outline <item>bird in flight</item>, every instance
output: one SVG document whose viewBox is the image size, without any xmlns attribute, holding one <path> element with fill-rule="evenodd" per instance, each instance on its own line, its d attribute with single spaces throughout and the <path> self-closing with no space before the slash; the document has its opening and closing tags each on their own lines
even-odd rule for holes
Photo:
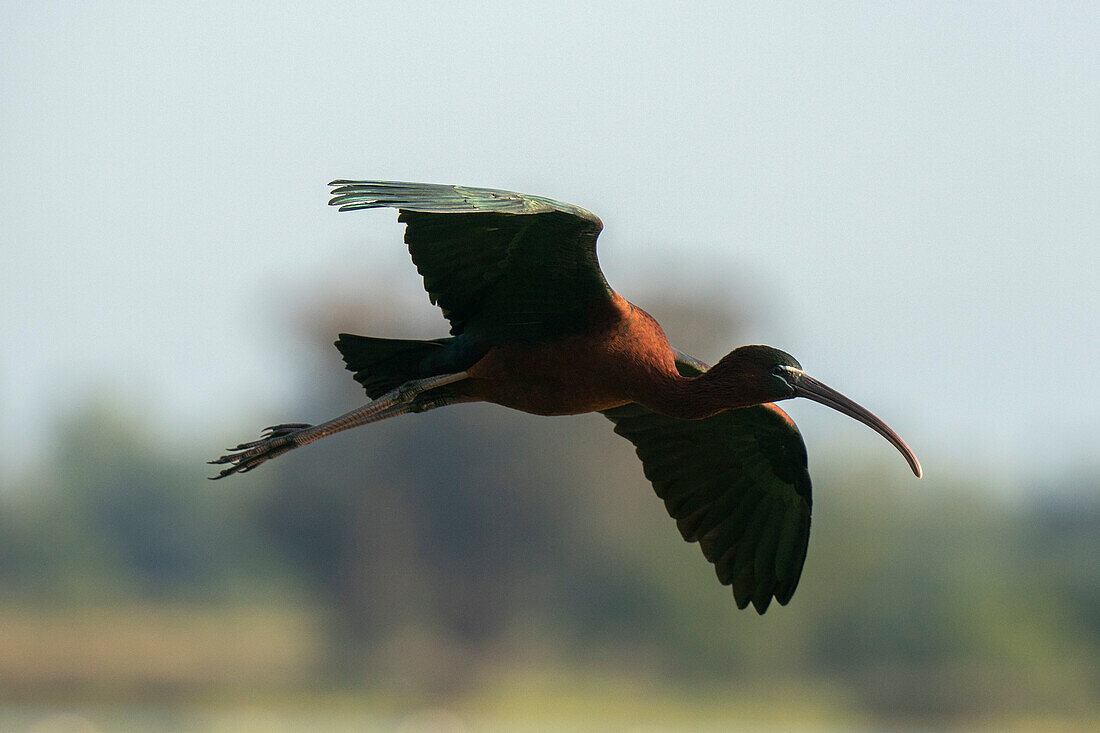
<svg viewBox="0 0 1100 733">
<path fill-rule="evenodd" d="M 922 472 L 916 456 L 896 433 L 872 413 L 806 373 L 791 355 L 767 345 L 737 347 L 712 367 L 672 347 L 657 320 L 610 288 L 599 267 L 595 245 L 603 223 L 588 210 L 546 198 L 492 189 L 400 182 L 335 180 L 330 203 L 342 211 L 394 207 L 406 227 L 404 239 L 429 296 L 450 323 L 450 336 L 429 340 L 405 340 L 340 334 L 335 345 L 371 400 L 363 406 L 321 424 L 289 423 L 268 427 L 259 440 L 240 444 L 211 463 L 228 465 L 213 479 L 251 471 L 266 461 L 337 432 L 397 416 L 465 402 L 489 402 L 539 415 L 565 415 L 599 411 L 613 422 L 615 432 L 633 443 L 649 480 L 686 541 L 698 543 L 723 584 L 731 585 L 737 606 L 765 612 L 773 598 L 786 605 L 796 589 L 806 557 L 812 503 L 805 445 L 791 418 L 773 403 L 800 396 L 829 406 L 871 427 L 900 451 L 918 479 Z"/>
</svg>

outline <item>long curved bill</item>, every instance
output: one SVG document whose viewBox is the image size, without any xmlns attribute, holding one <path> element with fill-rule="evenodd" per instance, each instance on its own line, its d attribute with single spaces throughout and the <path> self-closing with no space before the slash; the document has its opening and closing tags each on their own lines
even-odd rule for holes
<svg viewBox="0 0 1100 733">
<path fill-rule="evenodd" d="M 789 367 L 785 369 L 789 377 L 789 382 L 796 392 L 796 396 L 807 398 L 832 408 L 867 425 L 889 441 L 905 458 L 916 477 L 922 477 L 922 469 L 916 456 L 902 438 L 880 419 L 868 410 L 840 393 L 800 370 Z"/>
</svg>

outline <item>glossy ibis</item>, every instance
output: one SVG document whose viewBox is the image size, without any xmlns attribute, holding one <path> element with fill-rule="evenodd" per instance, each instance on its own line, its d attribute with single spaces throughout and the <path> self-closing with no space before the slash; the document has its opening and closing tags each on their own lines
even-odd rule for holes
<svg viewBox="0 0 1100 733">
<path fill-rule="evenodd" d="M 583 208 L 540 197 L 489 189 L 397 182 L 336 180 L 330 203 L 343 211 L 386 207 L 398 209 L 408 248 L 430 297 L 450 323 L 450 336 L 431 340 L 403 340 L 340 334 L 335 346 L 372 401 L 321 425 L 290 423 L 269 427 L 261 439 L 240 445 L 211 464 L 230 464 L 213 479 L 253 470 L 265 461 L 336 432 L 396 416 L 462 402 L 487 401 L 542 416 L 600 411 L 614 423 L 616 432 L 633 442 L 648 477 L 687 542 L 697 541 L 723 584 L 730 584 L 739 609 L 751 603 L 762 614 L 773 597 L 781 604 L 789 602 L 801 575 L 810 531 L 811 487 L 804 444 L 794 423 L 774 402 L 799 396 L 820 402 L 868 425 L 896 447 L 919 478 L 922 470 L 914 454 L 895 432 L 864 408 L 806 374 L 790 354 L 764 345 L 741 346 L 710 367 L 672 347 L 657 321 L 610 288 L 597 262 L 596 242 L 603 223 Z"/>
</svg>

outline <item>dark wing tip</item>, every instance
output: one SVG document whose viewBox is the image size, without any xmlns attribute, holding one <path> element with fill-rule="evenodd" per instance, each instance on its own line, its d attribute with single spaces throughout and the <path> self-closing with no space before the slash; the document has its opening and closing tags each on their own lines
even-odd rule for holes
<svg viewBox="0 0 1100 733">
<path fill-rule="evenodd" d="M 759 615 L 764 615 L 768 608 L 773 596 L 769 588 L 755 594 L 752 601 L 754 608 Z"/>
<path fill-rule="evenodd" d="M 752 600 L 754 587 L 751 568 L 744 570 L 732 583 L 732 592 L 738 609 L 742 610 L 746 609 Z"/>
</svg>

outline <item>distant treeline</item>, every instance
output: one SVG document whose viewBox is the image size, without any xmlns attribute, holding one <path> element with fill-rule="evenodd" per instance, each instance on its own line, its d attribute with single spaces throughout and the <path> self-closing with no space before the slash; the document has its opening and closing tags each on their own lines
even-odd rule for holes
<svg viewBox="0 0 1100 733">
<path fill-rule="evenodd" d="M 322 675 L 337 685 L 396 679 L 445 688 L 468 683 L 471 668 L 538 658 L 572 666 L 620 667 L 684 683 L 696 679 L 733 686 L 775 680 L 838 689 L 865 709 L 885 715 L 1096 710 L 1100 695 L 1100 476 L 1081 477 L 1073 486 L 1041 487 L 1020 502 L 956 468 L 939 466 L 917 487 L 891 454 L 882 465 L 835 464 L 811 454 L 816 500 L 809 556 L 800 587 L 788 607 L 774 606 L 764 617 L 737 608 L 695 546 L 684 544 L 645 480 L 631 448 L 600 416 L 541 419 L 486 405 L 467 405 L 369 426 L 287 455 L 250 474 L 212 483 L 204 461 L 247 434 L 220 433 L 195 446 L 151 440 L 146 424 L 101 402 L 92 402 L 59 429 L 51 455 L 30 476 L 0 494 L 0 595 L 7 606 L 69 608 L 131 603 L 198 604 L 216 609 L 258 604 L 321 609 L 327 636 Z M 302 380 L 302 402 L 265 416 L 268 422 L 323 419 L 344 411 L 362 397 L 334 358 Z M 335 330 L 327 324 L 317 332 L 319 354 Z"/>
</svg>

